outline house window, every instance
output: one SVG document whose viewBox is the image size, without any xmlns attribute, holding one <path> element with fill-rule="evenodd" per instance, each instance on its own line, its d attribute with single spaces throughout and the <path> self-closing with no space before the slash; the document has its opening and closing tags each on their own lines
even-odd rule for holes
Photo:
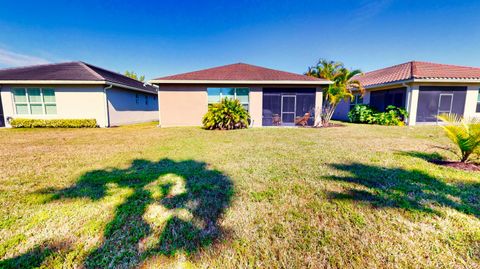
<svg viewBox="0 0 480 269">
<path fill-rule="evenodd" d="M 479 113 L 480 113 L 480 90 L 479 90 L 477 99 L 477 103 L 476 112 Z"/>
<path fill-rule="evenodd" d="M 137 94 L 135 95 L 136 99 L 136 104 L 139 104 L 139 98 L 140 100 L 139 94 Z"/>
<path fill-rule="evenodd" d="M 249 88 L 209 88 L 207 89 L 208 97 L 208 103 L 209 105 L 220 102 L 222 100 L 221 99 L 225 98 L 238 99 L 244 108 L 248 111 L 249 109 Z"/>
<path fill-rule="evenodd" d="M 351 100 L 350 105 L 350 110 L 353 109 L 354 106 L 358 104 L 363 104 L 363 96 L 360 94 L 355 94 L 353 99 Z"/>
<path fill-rule="evenodd" d="M 57 114 L 55 92 L 53 89 L 45 88 L 16 88 L 12 91 L 13 93 L 15 109 L 17 115 L 48 115 Z"/>
</svg>

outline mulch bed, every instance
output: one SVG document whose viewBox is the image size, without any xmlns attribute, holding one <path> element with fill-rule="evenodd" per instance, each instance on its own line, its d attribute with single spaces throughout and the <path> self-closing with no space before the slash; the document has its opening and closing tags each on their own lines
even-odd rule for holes
<svg viewBox="0 0 480 269">
<path fill-rule="evenodd" d="M 334 123 L 331 123 L 327 126 L 322 126 L 324 125 L 317 127 L 313 127 L 316 128 L 327 128 L 342 127 L 346 127 L 346 125 Z"/>
<path fill-rule="evenodd" d="M 469 171 L 473 171 L 480 172 L 480 165 L 472 163 L 468 163 L 456 162 L 449 161 L 433 160 L 432 163 L 436 163 L 435 164 L 449 167 L 461 170 Z"/>
</svg>

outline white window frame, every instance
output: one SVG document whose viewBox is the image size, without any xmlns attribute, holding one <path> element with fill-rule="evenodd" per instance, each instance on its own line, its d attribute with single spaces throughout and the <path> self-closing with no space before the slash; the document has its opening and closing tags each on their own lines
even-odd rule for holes
<svg viewBox="0 0 480 269">
<path fill-rule="evenodd" d="M 476 113 L 480 113 L 480 109 L 478 109 L 480 106 L 480 90 L 479 88 L 478 93 L 477 99 L 476 106 L 477 104 L 476 109 Z"/>
<path fill-rule="evenodd" d="M 350 102 L 349 107 L 351 111 L 355 106 L 355 105 L 362 104 L 363 104 L 363 96 L 360 94 L 354 94 L 354 95 L 353 103 L 351 99 Z M 362 99 L 360 103 L 359 101 L 360 97 Z"/>
<path fill-rule="evenodd" d="M 210 102 L 208 99 L 208 89 L 234 89 L 234 99 L 239 100 L 242 105 L 247 107 L 247 111 L 249 111 L 249 108 L 250 96 L 249 96 L 251 89 L 247 87 L 223 87 L 225 88 L 219 87 L 211 87 L 207 88 L 207 104 L 209 105 L 214 104 L 219 102 Z M 248 90 L 248 100 L 247 102 L 243 102 L 238 99 L 237 96 L 237 90 L 240 89 L 244 89 Z M 220 100 L 223 99 L 223 91 L 221 91 L 220 94 Z"/>
<path fill-rule="evenodd" d="M 15 114 L 16 115 L 55 115 L 58 113 L 52 114 L 47 114 L 46 111 L 46 105 L 53 105 L 57 106 L 56 97 L 56 92 L 54 88 L 50 88 L 30 87 L 16 87 L 11 89 L 12 98 Z M 31 102 L 29 96 L 28 90 L 33 90 L 35 89 L 39 89 L 40 91 L 40 97 L 41 101 L 39 102 Z M 24 102 L 17 102 L 15 99 L 15 90 L 25 90 L 25 95 L 26 101 Z M 52 90 L 54 94 L 55 98 L 55 102 L 46 102 L 44 98 L 44 90 Z M 41 104 L 42 108 L 42 114 L 32 114 L 31 105 L 32 104 L 36 105 Z M 16 105 L 19 104 L 27 105 L 27 109 L 28 113 L 26 114 L 19 114 Z"/>
</svg>

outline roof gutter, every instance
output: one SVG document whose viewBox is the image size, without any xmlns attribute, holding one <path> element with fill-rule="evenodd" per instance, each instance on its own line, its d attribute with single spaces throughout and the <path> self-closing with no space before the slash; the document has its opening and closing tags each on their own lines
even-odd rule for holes
<svg viewBox="0 0 480 269">
<path fill-rule="evenodd" d="M 57 85 L 61 84 L 68 85 L 111 85 L 122 88 L 133 90 L 154 94 L 155 93 L 144 89 L 128 86 L 121 84 L 104 80 L 0 80 L 0 83 L 5 84 L 9 84 L 32 85 Z"/>
<path fill-rule="evenodd" d="M 446 78 L 412 78 L 414 79 L 403 80 L 385 83 L 379 84 L 375 84 L 363 87 L 366 89 L 369 89 L 383 87 L 395 85 L 406 85 L 406 83 L 480 83 L 480 79 L 466 79 Z"/>
</svg>

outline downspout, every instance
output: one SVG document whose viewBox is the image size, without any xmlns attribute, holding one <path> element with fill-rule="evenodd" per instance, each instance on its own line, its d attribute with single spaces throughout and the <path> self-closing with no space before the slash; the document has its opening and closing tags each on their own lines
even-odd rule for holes
<svg viewBox="0 0 480 269">
<path fill-rule="evenodd" d="M 104 127 L 110 127 L 109 114 L 108 103 L 107 90 L 112 88 L 113 86 L 114 85 L 110 84 L 109 85 L 103 88 L 103 91 L 105 100 L 104 105 L 105 116 L 105 120 L 106 126 Z"/>
<path fill-rule="evenodd" d="M 408 86 L 405 82 L 401 84 L 403 85 L 401 86 L 406 87 L 407 91 L 406 92 L 406 106 L 405 106 L 410 117 L 410 115 L 411 97 L 411 90 L 410 86 Z M 409 117 L 405 119 L 405 124 L 406 122 L 407 126 L 410 119 Z"/>
</svg>

